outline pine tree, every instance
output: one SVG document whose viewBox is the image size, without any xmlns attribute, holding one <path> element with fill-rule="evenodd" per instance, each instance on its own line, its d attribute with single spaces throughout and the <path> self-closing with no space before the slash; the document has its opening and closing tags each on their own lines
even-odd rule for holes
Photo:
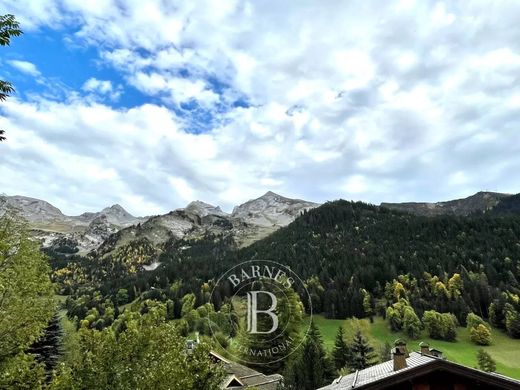
<svg viewBox="0 0 520 390">
<path fill-rule="evenodd" d="M 372 346 L 371 346 L 366 338 L 362 335 L 361 331 L 358 330 L 355 335 L 352 343 L 350 347 L 352 354 L 352 360 L 349 366 L 354 370 L 360 370 L 371 366 L 374 364 L 377 357 Z"/>
<path fill-rule="evenodd" d="M 365 289 L 361 289 L 361 291 L 363 295 L 363 306 L 364 314 L 369 317 L 371 323 L 373 323 L 373 317 L 374 311 L 372 305 L 372 299 L 370 293 Z"/>
<path fill-rule="evenodd" d="M 390 343 L 387 340 L 381 347 L 379 353 L 379 357 L 381 362 L 385 362 L 391 360 L 392 356 L 391 355 L 391 351 L 392 347 Z"/>
<path fill-rule="evenodd" d="M 351 354 L 349 347 L 345 341 L 343 327 L 340 326 L 337 333 L 334 346 L 332 353 L 332 357 L 336 370 L 339 370 L 346 366 L 350 359 Z"/>
<path fill-rule="evenodd" d="M 57 365 L 60 358 L 63 354 L 62 342 L 63 332 L 60 321 L 60 316 L 56 313 L 49 323 L 41 336 L 36 342 L 35 341 L 27 351 L 35 356 L 37 361 L 44 364 L 46 373 L 49 378 L 52 371 Z"/>
<path fill-rule="evenodd" d="M 496 364 L 495 362 L 490 355 L 490 354 L 483 349 L 479 349 L 477 353 L 477 355 L 478 367 L 482 370 L 488 372 L 494 372 L 496 369 Z"/>
<path fill-rule="evenodd" d="M 313 322 L 311 322 L 310 329 L 302 346 L 296 357 L 290 362 L 285 371 L 285 388 L 293 390 L 312 390 L 324 386 L 332 379 L 333 375 L 331 368 L 331 364 L 328 359 L 324 348 L 321 334 Z"/>
</svg>

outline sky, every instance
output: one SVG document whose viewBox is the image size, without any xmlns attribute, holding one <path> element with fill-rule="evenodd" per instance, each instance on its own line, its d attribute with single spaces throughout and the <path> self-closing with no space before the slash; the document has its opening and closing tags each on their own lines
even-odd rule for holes
<svg viewBox="0 0 520 390">
<path fill-rule="evenodd" d="M 13 13 L 25 34 L 12 40 L 10 47 L 0 47 L 0 79 L 12 81 L 17 92 L 0 105 L 0 128 L 5 129 L 8 140 L 0 144 L 0 193 L 45 199 L 69 215 L 99 210 L 116 202 L 137 216 L 164 213 L 198 199 L 231 211 L 232 207 L 271 190 L 282 195 L 319 202 L 343 198 L 378 204 L 383 201 L 438 201 L 468 196 L 480 190 L 520 193 L 520 4 L 517 0 L 492 2 L 482 1 L 299 1 L 47 0 L 0 0 L 0 14 Z"/>
</svg>

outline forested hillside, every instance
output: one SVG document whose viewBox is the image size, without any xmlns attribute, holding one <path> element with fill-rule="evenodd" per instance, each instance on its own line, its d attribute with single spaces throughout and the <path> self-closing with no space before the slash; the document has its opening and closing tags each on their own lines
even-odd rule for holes
<svg viewBox="0 0 520 390">
<path fill-rule="evenodd" d="M 464 286 L 463 302 L 456 302 L 487 315 L 486 307 L 490 304 L 491 297 L 498 296 L 500 291 L 518 292 L 518 263 L 520 252 L 520 219 L 516 216 L 498 217 L 488 216 L 456 217 L 443 216 L 434 218 L 414 216 L 360 203 L 339 201 L 326 204 L 316 210 L 308 212 L 288 227 L 240 252 L 240 258 L 260 257 L 271 258 L 291 265 L 295 272 L 306 278 L 317 276 L 324 290 L 320 297 L 322 306 L 317 308 L 332 317 L 338 316 L 363 315 L 362 295 L 359 291 L 363 288 L 376 296 L 383 296 L 385 284 L 402 275 L 420 279 L 436 276 L 443 284 L 455 273 L 460 273 Z M 447 299 L 446 306 L 456 304 Z"/>
<path fill-rule="evenodd" d="M 442 216 L 433 218 L 416 216 L 366 204 L 343 201 L 335 201 L 306 212 L 290 225 L 246 248 L 236 248 L 232 240 L 226 237 L 210 236 L 191 241 L 172 241 L 157 253 L 146 240 L 122 248 L 116 255 L 102 259 L 76 257 L 69 261 L 67 267 L 55 270 L 55 278 L 60 282 L 64 293 L 70 293 L 76 298 L 86 294 L 90 296 L 97 290 L 114 302 L 117 290 L 126 289 L 129 302 L 144 292 L 147 297 L 173 299 L 169 286 L 176 281 L 181 281 L 176 296 L 176 307 L 181 307 L 180 298 L 187 293 L 195 293 L 198 305 L 205 303 L 204 285 L 211 286 L 214 280 L 230 266 L 252 258 L 269 259 L 288 265 L 305 280 L 313 298 L 314 311 L 324 313 L 328 318 L 364 317 L 368 311 L 383 313 L 392 302 L 389 298 L 389 291 L 397 283 L 402 286 L 410 303 L 420 316 L 425 309 L 453 312 L 463 325 L 468 312 L 474 312 L 485 318 L 489 318 L 489 308 L 495 299 L 500 308 L 500 316 L 505 317 L 504 306 L 518 310 L 520 242 L 520 217 L 513 215 L 500 216 L 484 215 L 465 217 Z M 140 264 L 145 256 L 153 256 L 161 264 L 153 271 L 144 271 Z M 96 302 L 86 299 L 90 303 L 78 312 L 80 318 Z M 59 267 L 65 264 L 63 260 L 54 262 Z M 454 280 L 458 281 L 457 291 L 453 291 Z M 505 328 L 505 320 L 498 320 L 501 326 Z M 221 291 L 222 300 L 227 295 L 226 291 Z"/>
<path fill-rule="evenodd" d="M 288 226 L 245 248 L 238 247 L 232 236 L 209 234 L 193 239 L 172 239 L 158 246 L 144 238 L 131 242 L 104 256 L 96 256 L 95 251 L 86 257 L 47 251 L 52 269 L 52 278 L 63 299 L 63 307 L 72 327 L 62 335 L 52 322 L 40 344 L 46 345 L 48 337 L 54 350 L 59 351 L 55 340 L 64 340 L 67 349 L 90 349 L 96 339 L 104 346 L 96 346 L 96 364 L 104 365 L 105 347 L 133 327 L 140 326 L 151 335 L 172 323 L 179 341 L 198 331 L 207 348 L 216 348 L 216 339 L 225 352 L 233 353 L 233 339 L 241 337 L 239 313 L 241 303 L 230 299 L 233 291 L 225 284 L 216 286 L 216 280 L 232 266 L 251 259 L 269 259 L 288 266 L 303 280 L 311 298 L 313 312 L 334 319 L 382 317 L 390 330 L 414 339 L 426 335 L 432 339 L 456 341 L 461 326 L 467 327 L 467 333 L 472 343 L 486 346 L 507 336 L 495 337 L 497 331 L 520 339 L 520 266 L 520 218 L 510 206 L 507 211 L 466 216 L 423 217 L 371 205 L 340 200 L 306 211 Z M 83 370 L 84 361 L 69 352 L 56 380 L 90 381 L 91 369 Z M 307 359 L 297 354 L 282 365 L 262 368 L 267 372 L 285 373 L 288 381 L 298 382 L 291 369 Z M 336 373 L 357 369 L 359 364 L 344 357 L 336 361 Z M 285 293 L 291 296 L 294 308 L 305 294 L 300 286 L 293 294 L 291 287 Z M 354 348 L 356 343 L 367 344 L 360 336 L 352 340 L 338 335 Z M 41 363 L 50 368 L 57 359 L 43 357 Z M 148 339 L 135 339 L 140 348 L 148 348 Z M 123 371 L 125 358 L 128 351 L 122 349 L 120 357 Z M 299 324 L 296 320 L 290 331 L 298 335 Z M 309 314 L 312 308 L 305 299 L 301 300 Z M 328 371 L 321 380 L 331 379 L 334 373 Z M 377 362 L 374 354 L 363 366 Z M 70 344 L 76 331 L 80 339 Z M 72 378 L 66 379 L 65 372 L 71 372 Z M 316 340 L 320 338 L 315 331 L 312 337 Z"/>
</svg>

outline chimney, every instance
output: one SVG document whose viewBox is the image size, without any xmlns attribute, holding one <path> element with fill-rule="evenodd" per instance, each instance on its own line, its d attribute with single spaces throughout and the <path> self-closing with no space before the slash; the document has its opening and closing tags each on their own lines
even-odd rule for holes
<svg viewBox="0 0 520 390">
<path fill-rule="evenodd" d="M 422 355 L 431 355 L 429 347 L 429 344 L 425 342 L 421 342 L 419 345 L 420 347 L 420 351 Z"/>
<path fill-rule="evenodd" d="M 437 349 L 433 348 L 431 349 L 430 350 L 430 355 L 439 358 L 444 359 L 443 354 L 443 352 Z"/>
<path fill-rule="evenodd" d="M 407 366 L 406 358 L 408 355 L 406 347 L 406 343 L 402 340 L 399 339 L 395 341 L 392 351 L 393 366 L 393 370 L 396 371 L 406 368 Z"/>
</svg>

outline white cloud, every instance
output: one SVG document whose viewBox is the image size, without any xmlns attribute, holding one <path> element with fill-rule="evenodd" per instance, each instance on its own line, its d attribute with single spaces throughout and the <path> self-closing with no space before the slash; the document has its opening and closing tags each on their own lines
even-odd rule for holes
<svg viewBox="0 0 520 390">
<path fill-rule="evenodd" d="M 122 87 L 118 86 L 114 88 L 110 80 L 101 80 L 94 78 L 90 78 L 83 84 L 82 89 L 87 92 L 110 97 L 111 100 L 117 100 L 120 96 L 122 92 Z"/>
<path fill-rule="evenodd" d="M 517 23 L 520 7 L 517 1 L 505 1 L 490 8 L 486 1 L 470 2 L 402 1 L 398 3 L 367 2 L 248 2 L 230 1 L 172 2 L 135 0 L 92 2 L 65 0 L 32 6 L 28 3 L 13 10 L 32 27 L 73 25 L 75 42 L 99 46 L 101 63 L 117 70 L 126 82 L 165 106 L 151 104 L 117 110 L 102 104 L 75 100 L 65 103 L 9 101 L 0 125 L 10 131 L 0 159 L 7 172 L 0 180 L 3 190 L 67 202 L 69 198 L 78 202 L 67 206 L 79 212 L 95 203 L 98 207 L 126 198 L 136 213 L 147 214 L 149 209 L 167 211 L 193 197 L 228 207 L 272 189 L 285 194 L 320 201 L 346 196 L 374 202 L 398 200 L 437 200 L 463 196 L 480 189 L 509 190 L 520 177 L 518 126 L 520 51 Z M 172 108 L 193 101 L 215 119 L 215 125 L 205 134 L 187 134 L 190 116 L 177 116 Z M 88 79 L 82 88 L 88 93 L 109 97 L 120 90 L 110 80 Z M 231 104 L 240 97 L 250 103 L 249 107 L 236 107 Z M 35 180 L 34 171 L 42 172 Z M 73 190 L 62 194 L 65 187 Z"/>
<path fill-rule="evenodd" d="M 15 68 L 21 72 L 29 75 L 32 76 L 36 77 L 40 76 L 40 73 L 36 66 L 32 63 L 27 61 L 19 60 L 12 60 L 8 61 L 8 63 Z"/>
<path fill-rule="evenodd" d="M 104 94 L 108 94 L 106 93 L 112 92 L 113 89 L 111 81 L 107 80 L 99 80 L 95 78 L 89 78 L 83 85 L 82 89 L 86 91 L 93 92 L 98 92 Z"/>
<path fill-rule="evenodd" d="M 2 14 L 9 13 L 15 15 L 21 26 L 24 31 L 30 30 L 31 31 L 46 25 L 51 25 L 54 27 L 58 27 L 64 22 L 64 16 L 60 9 L 58 1 L 32 0 L 19 0 L 15 1 L 7 0 L 0 0 L 0 5 L 2 9 Z"/>
<path fill-rule="evenodd" d="M 219 100 L 219 96 L 205 85 L 201 79 L 195 81 L 180 77 L 171 77 L 167 75 L 163 75 L 158 73 L 150 73 L 139 72 L 130 78 L 131 84 L 143 92 L 151 95 L 166 94 L 170 100 L 177 104 L 188 102 L 191 100 L 195 100 L 200 104 L 206 107 L 210 107 Z"/>
</svg>

